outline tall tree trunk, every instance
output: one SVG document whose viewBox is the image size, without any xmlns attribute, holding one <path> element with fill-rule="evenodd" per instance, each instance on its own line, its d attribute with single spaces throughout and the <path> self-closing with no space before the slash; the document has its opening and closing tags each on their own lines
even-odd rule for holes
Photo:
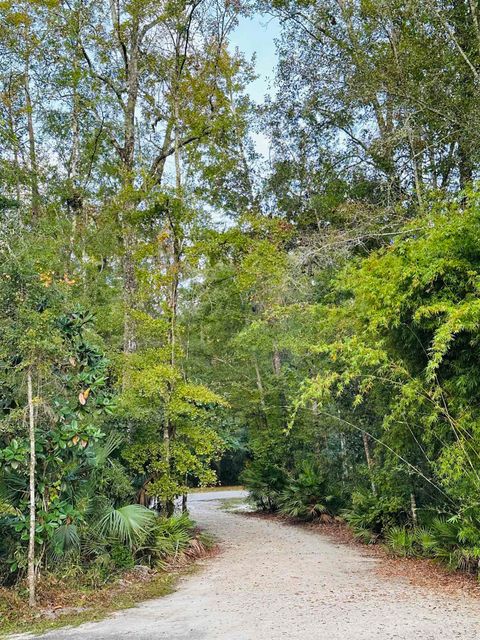
<svg viewBox="0 0 480 640">
<path fill-rule="evenodd" d="M 240 162 L 242 169 L 243 177 L 248 194 L 247 193 L 250 208 L 258 208 L 259 204 L 258 200 L 255 196 L 254 187 L 250 169 L 247 159 L 247 156 L 243 140 L 243 135 L 236 123 L 237 119 L 237 112 L 233 90 L 231 82 L 229 84 L 229 102 L 232 115 L 235 119 L 235 123 L 233 129 L 236 138 Z"/>
<path fill-rule="evenodd" d="M 472 182 L 473 178 L 474 166 L 470 156 L 470 152 L 468 150 L 468 144 L 465 139 L 459 141 L 458 152 L 459 183 L 459 185 L 462 190 Z"/>
<path fill-rule="evenodd" d="M 421 159 L 421 152 L 418 146 L 417 138 L 415 136 L 409 123 L 406 124 L 408 138 L 409 142 L 415 188 L 419 210 L 423 210 L 423 175 Z"/>
<path fill-rule="evenodd" d="M 462 94 L 463 104 L 467 111 L 464 115 L 465 122 L 467 122 L 472 111 L 477 108 L 478 94 L 477 85 L 479 77 L 478 62 L 478 56 L 479 52 L 477 46 L 479 34 L 475 27 L 479 25 L 474 23 L 478 18 L 478 12 L 474 11 L 475 3 L 470 1 L 468 8 L 463 0 L 453 0 L 452 4 L 451 17 L 453 24 L 453 36 L 465 63 L 461 62 L 459 67 L 460 73 L 459 84 L 462 88 Z M 475 168 L 472 157 L 472 150 L 471 135 L 467 126 L 461 128 L 458 135 L 458 165 L 459 185 L 462 190 L 472 182 Z"/>
<path fill-rule="evenodd" d="M 176 332 L 178 301 L 178 292 L 182 251 L 176 223 L 173 214 L 169 216 L 171 254 L 170 259 L 170 272 L 171 280 L 168 304 L 170 316 L 170 324 L 168 334 L 170 357 L 170 365 L 175 368 L 176 354 Z M 179 135 L 179 124 L 180 120 L 178 94 L 178 87 L 176 87 L 174 98 L 174 118 L 175 122 L 174 137 L 174 147 L 175 181 L 177 198 L 181 199 L 182 184 L 181 179 L 181 169 Z M 171 443 L 175 437 L 175 426 L 168 417 L 165 421 L 163 435 L 169 472 L 174 474 L 173 462 L 171 455 Z M 168 517 L 174 513 L 174 502 L 170 499 L 165 502 Z M 169 390 L 171 395 L 174 391 L 174 387 L 172 383 Z M 182 509 L 187 500 L 182 498 Z"/>
<path fill-rule="evenodd" d="M 9 132 L 12 143 L 13 158 L 15 175 L 15 188 L 17 201 L 19 205 L 21 200 L 20 179 L 20 170 L 19 153 L 18 140 L 15 129 L 15 124 L 13 112 L 12 78 L 10 75 L 8 87 L 8 97 L 7 108 Z"/>
<path fill-rule="evenodd" d="M 80 266 L 80 271 L 83 288 L 86 294 L 87 282 L 85 264 L 86 260 L 85 243 L 85 233 L 78 234 L 78 220 L 83 218 L 83 199 L 79 186 L 80 130 L 80 99 L 78 91 L 78 81 L 75 79 L 72 90 L 71 130 L 72 134 L 72 142 L 67 166 L 68 184 L 68 193 L 67 206 L 71 219 L 70 250 L 70 260 L 73 265 Z M 74 77 L 77 78 L 79 66 L 79 43 L 77 42 L 74 54 L 73 71 Z M 79 253 L 77 248 L 78 240 L 81 246 Z"/>
<path fill-rule="evenodd" d="M 341 457 L 342 477 L 344 481 L 348 477 L 347 456 L 347 451 L 345 435 L 342 431 L 339 435 L 340 445 Z M 328 443 L 325 437 L 325 446 L 326 448 Z"/>
<path fill-rule="evenodd" d="M 281 355 L 279 350 L 277 346 L 274 346 L 274 348 L 272 358 L 273 370 L 276 377 L 280 377 L 281 373 Z"/>
<path fill-rule="evenodd" d="M 253 360 L 256 377 L 256 384 L 259 394 L 260 401 L 260 405 L 264 422 L 265 428 L 268 428 L 268 420 L 266 408 L 265 398 L 265 394 L 262 380 L 257 358 L 254 356 Z"/>
<path fill-rule="evenodd" d="M 38 218 L 40 202 L 38 180 L 38 169 L 36 149 L 35 131 L 33 117 L 33 108 L 30 90 L 30 78 L 29 61 L 27 60 L 25 64 L 24 77 L 25 104 L 26 108 L 27 125 L 29 145 L 30 173 L 31 201 L 32 219 Z"/>
<path fill-rule="evenodd" d="M 29 421 L 29 434 L 30 450 L 29 473 L 29 509 L 30 513 L 29 526 L 28 565 L 28 580 L 29 606 L 34 607 L 36 603 L 36 598 L 35 589 L 36 585 L 35 564 L 35 540 L 36 518 L 36 511 L 35 502 L 36 498 L 35 485 L 36 468 L 35 433 L 35 415 L 33 399 L 32 382 L 32 373 L 30 368 L 27 373 L 27 390 Z"/>
<path fill-rule="evenodd" d="M 134 15 L 129 25 L 129 38 L 128 43 L 124 42 L 120 15 L 115 0 L 109 0 L 112 26 L 116 41 L 119 54 L 124 62 L 124 69 L 126 80 L 126 101 L 122 100 L 123 120 L 123 147 L 117 144 L 116 148 L 119 155 L 121 176 L 123 184 L 124 204 L 125 213 L 121 217 L 121 221 L 123 252 L 122 259 L 123 282 L 124 323 L 123 350 L 125 354 L 133 353 L 136 349 L 135 325 L 133 320 L 131 311 L 134 306 L 137 287 L 134 259 L 135 238 L 130 217 L 136 206 L 134 174 L 135 164 L 135 148 L 136 136 L 135 119 L 139 85 L 139 60 L 141 39 L 138 14 Z M 123 386 L 126 382 L 124 373 Z"/>
<path fill-rule="evenodd" d="M 123 281 L 124 322 L 123 341 L 123 352 L 127 355 L 136 352 L 136 336 L 134 320 L 132 316 L 132 309 L 135 303 L 135 296 L 137 288 L 134 259 L 134 238 L 130 226 L 129 221 L 122 220 L 122 234 L 123 252 L 122 259 Z"/>
</svg>

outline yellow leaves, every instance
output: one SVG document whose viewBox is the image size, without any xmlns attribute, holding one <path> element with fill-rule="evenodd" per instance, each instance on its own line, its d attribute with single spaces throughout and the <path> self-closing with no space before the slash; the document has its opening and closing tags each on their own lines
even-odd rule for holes
<svg viewBox="0 0 480 640">
<path fill-rule="evenodd" d="M 16 11 L 8 14 L 6 19 L 8 23 L 14 26 L 29 26 L 31 23 L 31 18 L 27 14 L 22 12 Z M 6 2 L 1 4 L 7 4 Z"/>
<path fill-rule="evenodd" d="M 157 236 L 157 240 L 158 244 L 163 245 L 164 245 L 167 240 L 169 239 L 170 235 L 170 233 L 168 229 L 163 229 Z"/>
<path fill-rule="evenodd" d="M 86 403 L 88 399 L 90 393 L 90 389 L 88 388 L 85 390 L 80 392 L 78 398 L 79 402 L 83 407 Z"/>
<path fill-rule="evenodd" d="M 51 287 L 55 280 L 55 271 L 46 271 L 48 272 L 43 272 L 39 274 L 39 278 L 43 285 L 47 288 Z M 70 286 L 74 285 L 77 280 L 69 278 L 68 274 L 64 272 L 63 276 L 58 278 L 58 281 Z"/>
<path fill-rule="evenodd" d="M 48 288 L 52 285 L 53 281 L 54 274 L 53 270 L 48 272 L 41 273 L 40 272 L 39 277 L 41 281 L 46 288 Z"/>
<path fill-rule="evenodd" d="M 70 279 L 66 273 L 64 273 L 63 278 L 63 282 L 70 286 L 74 285 L 77 282 L 73 279 Z"/>
<path fill-rule="evenodd" d="M 79 443 L 81 448 L 85 448 L 88 444 L 88 440 L 82 438 L 82 439 L 77 435 L 76 435 L 72 438 L 72 442 L 75 446 Z"/>
</svg>

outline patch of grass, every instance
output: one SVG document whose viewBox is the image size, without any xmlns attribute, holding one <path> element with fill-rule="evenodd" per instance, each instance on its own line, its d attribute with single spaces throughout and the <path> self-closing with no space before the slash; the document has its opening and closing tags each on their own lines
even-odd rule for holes
<svg viewBox="0 0 480 640">
<path fill-rule="evenodd" d="M 248 499 L 242 498 L 232 498 L 230 499 L 226 499 L 221 501 L 221 509 L 228 512 L 245 512 L 245 505 L 251 504 Z"/>
<path fill-rule="evenodd" d="M 163 596 L 172 592 L 178 573 L 157 572 L 146 579 L 129 575 L 99 590 L 76 589 L 71 585 L 63 583 L 62 600 L 70 602 L 71 606 L 58 609 L 54 606 L 37 608 L 33 610 L 28 607 L 23 593 L 9 589 L 0 589 L 0 636 L 4 637 L 14 633 L 39 633 L 66 626 L 77 626 L 85 622 L 98 621 L 115 611 L 130 608 L 143 601 Z"/>
<path fill-rule="evenodd" d="M 208 493 L 212 492 L 235 491 L 239 491 L 244 490 L 244 486 L 238 485 L 240 486 L 219 486 L 205 487 L 193 488 L 188 491 L 191 493 Z"/>
</svg>

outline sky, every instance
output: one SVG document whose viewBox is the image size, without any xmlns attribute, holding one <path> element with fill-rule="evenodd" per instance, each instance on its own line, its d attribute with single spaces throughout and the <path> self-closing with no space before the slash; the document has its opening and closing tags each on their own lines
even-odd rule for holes
<svg viewBox="0 0 480 640">
<path fill-rule="evenodd" d="M 277 62 L 277 57 L 274 39 L 280 35 L 280 26 L 277 20 L 260 14 L 255 14 L 249 18 L 243 17 L 239 19 L 238 25 L 230 36 L 230 48 L 233 52 L 237 48 L 244 54 L 247 60 L 251 60 L 255 55 L 255 68 L 258 78 L 246 88 L 252 100 L 258 104 L 262 103 L 266 94 L 269 93 L 269 86 L 273 84 L 274 73 Z M 252 137 L 257 151 L 266 161 L 269 157 L 269 140 L 263 133 L 254 133 Z M 173 171 L 173 160 L 167 163 L 167 172 Z"/>
<path fill-rule="evenodd" d="M 250 97 L 258 104 L 262 103 L 273 82 L 274 72 L 277 62 L 277 57 L 274 39 L 280 35 L 280 26 L 277 20 L 265 15 L 256 14 L 249 18 L 241 18 L 237 27 L 230 37 L 230 45 L 232 49 L 238 48 L 249 61 L 255 56 L 255 67 L 258 78 L 247 87 Z M 254 139 L 256 148 L 264 157 L 268 157 L 269 146 L 267 137 L 260 133 L 256 133 Z"/>
<path fill-rule="evenodd" d="M 274 39 L 280 35 L 280 27 L 276 19 L 258 14 L 248 18 L 241 18 L 237 27 L 230 36 L 231 47 L 236 47 L 245 54 L 246 58 L 250 60 L 255 55 L 255 68 L 259 77 L 249 86 L 249 92 L 252 98 L 258 103 L 262 102 L 264 96 L 267 92 L 269 80 L 273 79 L 274 71 L 277 61 Z"/>
</svg>

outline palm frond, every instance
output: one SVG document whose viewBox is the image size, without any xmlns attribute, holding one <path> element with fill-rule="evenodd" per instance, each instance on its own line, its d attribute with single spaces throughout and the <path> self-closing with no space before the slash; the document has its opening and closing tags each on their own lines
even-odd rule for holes
<svg viewBox="0 0 480 640">
<path fill-rule="evenodd" d="M 116 433 L 111 433 L 104 441 L 102 444 L 96 444 L 94 448 L 94 456 L 92 460 L 92 465 L 96 468 L 101 468 L 107 461 L 111 455 L 124 441 L 123 435 Z"/>
<path fill-rule="evenodd" d="M 80 549 L 80 536 L 77 525 L 72 523 L 62 525 L 55 529 L 52 536 L 52 554 L 55 559 L 58 559 L 70 552 L 79 551 Z"/>
<path fill-rule="evenodd" d="M 154 512 L 141 505 L 135 504 L 131 504 L 117 509 L 111 508 L 103 515 L 98 524 L 98 529 L 101 535 L 133 546 L 135 542 L 147 533 L 149 528 L 155 523 L 157 516 Z"/>
</svg>

